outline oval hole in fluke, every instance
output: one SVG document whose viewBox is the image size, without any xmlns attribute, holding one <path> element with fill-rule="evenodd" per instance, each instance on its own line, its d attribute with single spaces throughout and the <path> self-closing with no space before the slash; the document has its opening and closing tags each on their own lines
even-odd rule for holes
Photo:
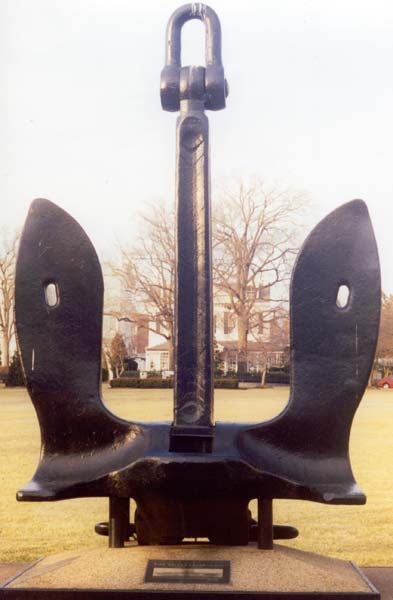
<svg viewBox="0 0 393 600">
<path fill-rule="evenodd" d="M 336 303 L 337 307 L 342 309 L 347 307 L 349 303 L 350 297 L 350 290 L 349 286 L 345 284 L 341 284 L 338 289 L 336 299 Z"/>
<path fill-rule="evenodd" d="M 59 303 L 59 293 L 57 284 L 53 282 L 49 282 L 45 284 L 45 300 L 47 305 L 52 308 L 57 306 Z"/>
</svg>

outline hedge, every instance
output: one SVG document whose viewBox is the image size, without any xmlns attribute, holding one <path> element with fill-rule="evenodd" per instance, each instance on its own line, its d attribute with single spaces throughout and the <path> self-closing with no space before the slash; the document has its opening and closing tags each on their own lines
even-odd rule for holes
<svg viewBox="0 0 393 600">
<path fill-rule="evenodd" d="M 266 375 L 266 383 L 277 384 L 289 384 L 290 382 L 290 376 L 288 371 L 283 371 L 285 370 L 277 371 L 268 371 Z"/>
<path fill-rule="evenodd" d="M 235 378 L 215 378 L 214 383 L 214 387 L 216 388 L 237 389 L 239 384 L 239 380 Z"/>
<path fill-rule="evenodd" d="M 140 375 L 138 370 L 126 370 L 119 376 L 122 378 L 139 378 L 139 374 Z"/>
<path fill-rule="evenodd" d="M 8 377 L 9 367 L 5 366 L 0 366 L 0 382 L 1 382 L 5 383 Z"/>
<path fill-rule="evenodd" d="M 121 377 L 119 378 L 115 378 L 110 381 L 111 388 L 173 388 L 173 379 L 169 378 L 165 379 L 161 378 L 150 378 L 142 379 Z M 214 386 L 218 388 L 237 389 L 239 383 L 237 379 L 219 378 L 215 379 Z"/>
<path fill-rule="evenodd" d="M 17 351 L 15 351 L 10 364 L 7 378 L 5 383 L 7 388 L 8 387 L 25 386 L 25 381 L 20 359 L 19 355 Z"/>
<path fill-rule="evenodd" d="M 239 372 L 235 375 L 238 377 L 241 382 L 254 383 L 259 383 L 261 382 L 262 374 L 261 372 L 247 372 L 241 373 Z"/>
<path fill-rule="evenodd" d="M 142 379 L 133 377 L 131 378 L 122 377 L 120 378 L 115 378 L 110 381 L 111 388 L 173 388 L 173 379 L 151 378 Z"/>
</svg>

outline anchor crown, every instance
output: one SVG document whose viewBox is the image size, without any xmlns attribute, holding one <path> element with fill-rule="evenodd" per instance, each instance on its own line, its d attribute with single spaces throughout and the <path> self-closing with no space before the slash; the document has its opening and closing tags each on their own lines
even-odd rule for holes
<svg viewBox="0 0 393 600">
<path fill-rule="evenodd" d="M 32 204 L 21 239 L 16 272 L 16 311 L 17 333 L 28 390 L 37 413 L 41 430 L 42 450 L 38 467 L 33 479 L 17 493 L 18 500 L 51 500 L 95 495 L 136 499 L 142 515 L 146 505 L 150 526 L 139 524 L 141 541 L 161 540 L 166 530 L 153 514 L 159 504 L 157 498 L 173 496 L 171 505 L 182 511 L 199 501 L 199 510 L 217 505 L 217 516 L 233 509 L 233 497 L 242 506 L 243 516 L 251 497 L 298 498 L 327 503 L 359 504 L 366 500 L 353 478 L 348 455 L 348 444 L 351 422 L 366 386 L 373 359 L 379 323 L 380 289 L 378 254 L 366 205 L 358 200 L 345 204 L 326 217 L 310 234 L 299 253 L 291 283 L 291 393 L 287 408 L 274 419 L 256 425 L 215 423 L 212 453 L 170 451 L 170 423 L 141 423 L 125 421 L 110 413 L 102 402 L 100 388 L 100 364 L 103 285 L 101 269 L 93 247 L 83 230 L 66 212 L 47 200 L 37 200 Z M 341 283 L 347 282 L 351 294 L 346 308 L 338 307 L 335 300 Z M 49 280 L 58 286 L 58 304 L 48 308 L 45 292 Z M 236 539 L 245 542 L 244 528 Z M 178 532 L 180 538 L 189 531 Z"/>
</svg>

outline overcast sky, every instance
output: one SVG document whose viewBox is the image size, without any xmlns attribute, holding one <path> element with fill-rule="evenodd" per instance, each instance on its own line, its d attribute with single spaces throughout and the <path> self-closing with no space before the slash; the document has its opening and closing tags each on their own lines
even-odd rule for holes
<svg viewBox="0 0 393 600">
<path fill-rule="evenodd" d="M 135 213 L 148 203 L 173 201 L 174 189 L 175 147 L 175 115 L 161 111 L 159 96 L 159 79 L 164 59 L 164 36 L 167 19 L 181 3 L 173 0 L 148 1 L 118 0 L 0 0 L 0 188 L 2 225 L 21 227 L 31 199 L 45 196 L 67 210 L 85 227 L 103 260 L 110 255 L 117 241 L 131 241 L 135 233 Z M 360 196 L 368 203 L 379 246 L 384 290 L 393 293 L 393 178 L 392 174 L 393 132 L 393 3 L 389 0 L 241 0 L 216 0 L 211 2 L 221 21 L 223 37 L 223 60 L 230 91 L 226 110 L 208 114 L 211 128 L 211 168 L 213 185 L 230 176 L 255 176 L 307 191 L 310 200 L 306 227 L 310 227 L 336 206 Z M 203 28 L 195 21 L 184 27 L 183 64 L 200 63 L 203 58 Z"/>
</svg>

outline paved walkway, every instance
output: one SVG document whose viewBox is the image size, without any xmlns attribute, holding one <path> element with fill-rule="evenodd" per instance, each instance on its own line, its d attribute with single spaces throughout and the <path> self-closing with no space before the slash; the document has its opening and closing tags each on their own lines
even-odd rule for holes
<svg viewBox="0 0 393 600">
<path fill-rule="evenodd" d="M 0 564 L 0 584 L 2 584 L 3 583 L 16 574 L 22 569 L 23 569 L 26 564 L 27 563 L 12 563 L 8 564 Z"/>
<path fill-rule="evenodd" d="M 362 569 L 365 574 L 381 593 L 381 600 L 393 600 L 393 567 L 370 567 Z M 0 564 L 0 584 L 18 573 L 25 565 L 20 563 L 15 564 Z"/>
<path fill-rule="evenodd" d="M 393 567 L 363 567 L 363 572 L 381 593 L 381 600 L 393 600 Z"/>
</svg>

